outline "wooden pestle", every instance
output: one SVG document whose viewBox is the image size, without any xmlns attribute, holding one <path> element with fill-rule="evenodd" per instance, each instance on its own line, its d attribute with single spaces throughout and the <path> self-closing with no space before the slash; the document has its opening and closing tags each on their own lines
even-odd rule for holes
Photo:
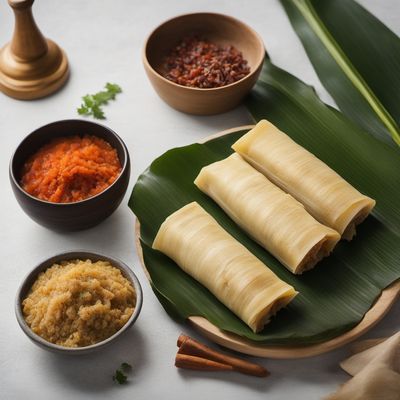
<svg viewBox="0 0 400 400">
<path fill-rule="evenodd" d="M 47 42 L 37 26 L 33 17 L 32 11 L 32 7 L 34 0 L 8 0 L 9 5 L 12 7 L 15 17 L 15 24 L 13 36 L 11 43 L 11 52 L 20 59 L 30 61 L 43 56 L 48 50 Z"/>
<path fill-rule="evenodd" d="M 32 12 L 32 7 L 34 0 L 7 0 L 14 13 L 15 19 L 14 33 L 11 42 L 5 45 L 0 51 L 0 90 L 12 97 L 25 100 L 43 97 L 52 93 L 63 85 L 67 80 L 69 71 L 67 58 L 65 54 L 56 43 L 44 37 L 35 22 Z"/>
</svg>

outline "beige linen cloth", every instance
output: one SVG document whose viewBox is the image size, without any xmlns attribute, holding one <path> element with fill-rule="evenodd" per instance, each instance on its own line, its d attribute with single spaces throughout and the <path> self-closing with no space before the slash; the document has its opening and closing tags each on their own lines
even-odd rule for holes
<svg viewBox="0 0 400 400">
<path fill-rule="evenodd" d="M 384 340 L 369 340 L 359 343 L 356 349 L 357 353 L 344 361 L 339 365 L 347 372 L 354 377 L 343 385 L 333 394 L 327 397 L 326 400 L 400 400 L 400 332 Z"/>
</svg>

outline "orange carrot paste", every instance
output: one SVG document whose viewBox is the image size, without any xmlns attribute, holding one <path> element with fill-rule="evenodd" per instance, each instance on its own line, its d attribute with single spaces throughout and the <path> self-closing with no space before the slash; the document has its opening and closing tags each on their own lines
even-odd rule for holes
<svg viewBox="0 0 400 400">
<path fill-rule="evenodd" d="M 74 136 L 57 138 L 41 148 L 27 160 L 23 167 L 22 172 L 21 186 L 28 193 L 40 199 L 57 203 L 65 203 L 74 202 L 86 199 L 100 193 L 115 181 L 121 171 L 121 164 L 116 150 L 106 141 L 93 135 L 86 135 L 82 137 Z"/>
</svg>

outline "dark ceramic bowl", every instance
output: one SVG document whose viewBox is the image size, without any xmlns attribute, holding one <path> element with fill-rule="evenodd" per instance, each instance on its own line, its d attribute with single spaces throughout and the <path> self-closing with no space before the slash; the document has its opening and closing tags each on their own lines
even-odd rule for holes
<svg viewBox="0 0 400 400">
<path fill-rule="evenodd" d="M 96 123 L 84 120 L 61 120 L 43 126 L 30 133 L 20 144 L 15 151 L 10 161 L 9 174 L 13 191 L 18 202 L 25 213 L 38 223 L 50 229 L 58 231 L 74 231 L 89 228 L 99 223 L 112 214 L 120 204 L 128 187 L 130 175 L 130 160 L 128 151 L 122 139 L 113 131 L 109 128 Z M 30 156 L 45 144 L 57 137 L 78 135 L 91 134 L 103 139 L 110 143 L 117 151 L 122 167 L 122 171 L 116 180 L 107 188 L 97 195 L 81 201 L 70 203 L 55 203 L 39 199 L 27 193 L 19 184 L 23 165 Z"/>
<path fill-rule="evenodd" d="M 58 254 L 38 264 L 24 279 L 17 292 L 15 304 L 15 311 L 18 323 L 26 335 L 38 346 L 46 350 L 57 353 L 75 355 L 84 354 L 101 349 L 113 342 L 129 329 L 134 323 L 138 317 L 142 307 L 143 297 L 141 286 L 136 276 L 128 266 L 119 260 L 114 258 L 97 253 L 78 250 Z M 109 262 L 115 267 L 120 269 L 125 278 L 131 282 L 136 292 L 136 306 L 132 315 L 125 325 L 117 332 L 109 338 L 90 346 L 74 348 L 70 348 L 57 345 L 47 341 L 33 332 L 25 321 L 22 311 L 22 302 L 26 297 L 30 289 L 40 273 L 44 271 L 55 263 L 74 259 L 89 259 L 95 262 L 100 260 Z"/>
</svg>

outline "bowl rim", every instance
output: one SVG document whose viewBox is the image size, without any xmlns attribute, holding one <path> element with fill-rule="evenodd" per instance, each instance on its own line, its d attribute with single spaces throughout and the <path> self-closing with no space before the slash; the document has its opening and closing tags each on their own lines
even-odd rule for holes
<svg viewBox="0 0 400 400">
<path fill-rule="evenodd" d="M 17 321 L 20 327 L 27 337 L 40 347 L 44 347 L 48 350 L 60 353 L 81 354 L 97 349 L 101 348 L 109 344 L 118 337 L 129 329 L 137 319 L 141 311 L 143 300 L 143 293 L 141 285 L 136 275 L 127 264 L 117 258 L 97 252 L 79 249 L 58 253 L 41 261 L 29 272 L 25 275 L 18 288 L 15 299 L 14 309 Z M 32 331 L 26 322 L 22 310 L 22 291 L 28 280 L 32 278 L 37 278 L 39 274 L 49 268 L 51 265 L 44 267 L 50 261 L 54 263 L 76 259 L 83 259 L 81 258 L 91 259 L 91 257 L 110 262 L 113 267 L 117 268 L 123 272 L 124 277 L 130 281 L 134 288 L 136 296 L 136 303 L 135 308 L 131 316 L 125 324 L 116 332 L 111 336 L 97 343 L 88 346 L 80 347 L 67 347 L 51 343 Z"/>
<path fill-rule="evenodd" d="M 266 51 L 263 40 L 259 34 L 254 29 L 244 22 L 236 18 L 226 14 L 204 11 L 206 12 L 197 12 L 180 14 L 164 21 L 154 28 L 147 37 L 142 48 L 142 61 L 147 69 L 163 81 L 176 87 L 190 91 L 197 92 L 207 92 L 221 90 L 232 87 L 241 83 L 245 80 L 255 75 L 264 62 Z M 200 88 L 181 85 L 167 79 L 154 69 L 147 57 L 147 51 L 149 42 L 156 31 L 164 25 L 178 19 L 192 16 L 194 15 L 209 15 L 215 18 L 222 18 L 231 20 L 242 25 L 257 38 L 262 50 L 262 54 L 259 54 L 260 58 L 256 64 L 255 68 L 248 74 L 239 80 L 224 86 L 213 88 Z"/>
<path fill-rule="evenodd" d="M 46 204 L 57 207 L 65 207 L 82 204 L 90 201 L 102 195 L 113 187 L 121 178 L 130 166 L 130 159 L 128 150 L 126 145 L 120 136 L 112 129 L 103 124 L 82 119 L 74 118 L 72 119 L 63 119 L 54 121 L 43 125 L 30 132 L 20 141 L 11 156 L 9 164 L 9 175 L 13 183 L 20 192 L 37 203 Z M 44 128 L 61 123 L 68 123 L 71 122 L 77 122 L 90 125 L 96 125 L 107 131 L 116 138 L 119 143 L 120 143 L 123 150 L 125 160 L 123 165 L 119 174 L 112 184 L 108 186 L 103 190 L 95 195 L 79 201 L 71 202 L 53 202 L 35 197 L 23 189 L 14 175 L 13 166 L 14 159 L 22 144 L 31 136 L 35 135 L 36 133 Z M 62 135 L 56 136 L 53 138 L 62 137 Z"/>
</svg>

